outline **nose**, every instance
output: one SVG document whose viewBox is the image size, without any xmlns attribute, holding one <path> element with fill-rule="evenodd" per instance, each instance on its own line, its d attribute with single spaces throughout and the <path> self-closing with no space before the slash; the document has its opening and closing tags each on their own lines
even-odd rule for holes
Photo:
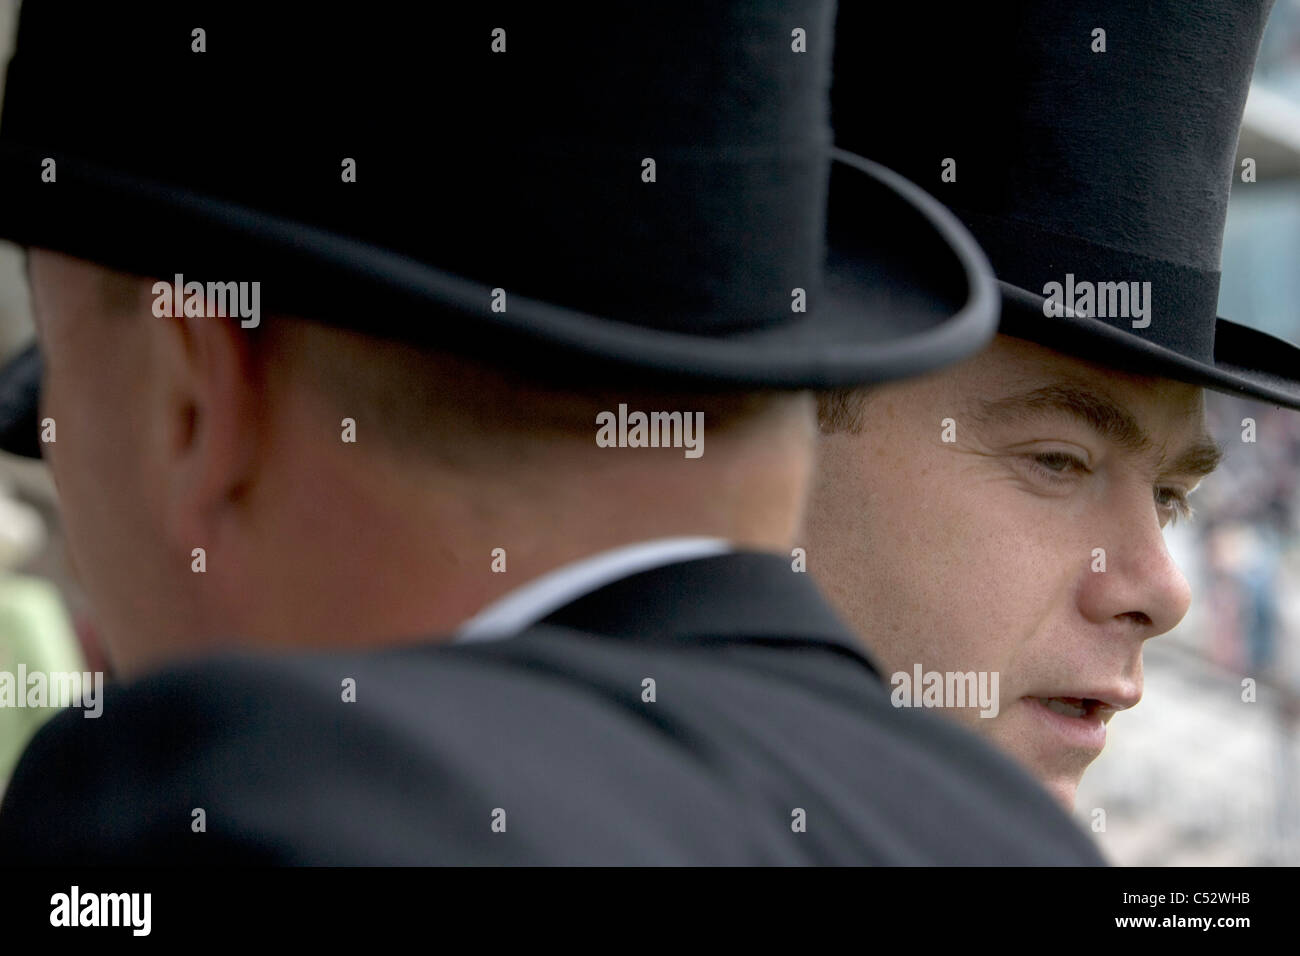
<svg viewBox="0 0 1300 956">
<path fill-rule="evenodd" d="M 1079 610 L 1089 621 L 1106 627 L 1122 621 L 1126 631 L 1144 640 L 1171 631 L 1187 613 L 1191 598 L 1189 584 L 1170 554 L 1153 500 L 1151 488 L 1124 488 L 1122 501 L 1111 499 L 1106 506 L 1106 519 L 1095 524 L 1097 543 L 1088 545 L 1088 564 L 1079 599 Z M 1104 571 L 1095 553 L 1096 547 L 1104 550 Z"/>
</svg>

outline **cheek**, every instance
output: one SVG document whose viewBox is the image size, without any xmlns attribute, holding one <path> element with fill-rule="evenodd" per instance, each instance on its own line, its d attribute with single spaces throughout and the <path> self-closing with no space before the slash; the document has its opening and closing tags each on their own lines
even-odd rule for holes
<svg viewBox="0 0 1300 956">
<path fill-rule="evenodd" d="M 865 507 L 858 538 L 861 546 L 852 569 L 854 619 L 889 670 L 909 670 L 918 662 L 928 669 L 1008 672 L 1056 610 L 1064 606 L 1069 588 L 1051 541 L 1060 530 L 1049 527 L 1023 493 L 1003 482 L 982 479 L 956 452 L 916 444 L 912 446 L 893 444 L 894 455 L 882 448 L 864 460 L 851 492 Z"/>
</svg>

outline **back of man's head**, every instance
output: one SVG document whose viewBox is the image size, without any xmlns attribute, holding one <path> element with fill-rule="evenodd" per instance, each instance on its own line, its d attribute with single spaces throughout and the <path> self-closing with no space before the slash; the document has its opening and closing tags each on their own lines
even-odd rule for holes
<svg viewBox="0 0 1300 956">
<path fill-rule="evenodd" d="M 381 339 L 297 317 L 269 315 L 245 329 L 237 318 L 158 316 L 154 282 L 43 250 L 30 251 L 36 317 L 47 365 L 43 412 L 58 430 L 46 453 L 60 488 L 71 551 L 120 667 L 131 671 L 179 654 L 242 644 L 336 646 L 415 640 L 448 633 L 496 596 L 555 566 L 607 548 L 662 536 L 705 535 L 761 550 L 787 550 L 799 523 L 814 433 L 813 403 L 807 393 L 708 391 L 648 379 L 586 384 L 573 373 L 530 370 Z"/>
</svg>

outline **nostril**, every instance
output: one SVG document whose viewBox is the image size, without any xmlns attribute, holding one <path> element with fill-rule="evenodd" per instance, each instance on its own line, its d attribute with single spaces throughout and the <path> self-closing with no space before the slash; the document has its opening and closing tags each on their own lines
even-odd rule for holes
<svg viewBox="0 0 1300 956">
<path fill-rule="evenodd" d="M 1117 617 L 1129 619 L 1139 626 L 1144 628 L 1152 626 L 1153 622 L 1151 618 L 1143 612 L 1132 611 L 1134 612 L 1125 612 Z"/>
</svg>

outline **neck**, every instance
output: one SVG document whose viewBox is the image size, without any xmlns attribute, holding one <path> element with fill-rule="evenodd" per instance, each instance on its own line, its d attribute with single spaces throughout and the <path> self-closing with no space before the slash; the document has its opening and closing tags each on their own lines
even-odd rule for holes
<svg viewBox="0 0 1300 956">
<path fill-rule="evenodd" d="M 679 536 L 718 536 L 739 549 L 789 553 L 799 526 L 811 468 L 811 442 L 783 440 L 779 435 L 768 441 L 729 442 L 716 437 L 706 456 L 687 460 L 678 449 L 613 449 L 593 447 L 589 441 L 548 446 L 544 457 L 468 474 L 417 468 L 411 461 L 337 454 L 306 469 L 300 460 L 286 461 L 281 476 L 248 500 L 242 525 L 251 532 L 244 558 L 226 581 L 224 606 L 236 617 L 223 630 L 247 635 L 260 646 L 373 647 L 445 637 L 489 603 L 547 571 L 601 551 L 649 539 Z M 310 493 L 305 493 L 300 475 L 312 474 Z"/>
</svg>

